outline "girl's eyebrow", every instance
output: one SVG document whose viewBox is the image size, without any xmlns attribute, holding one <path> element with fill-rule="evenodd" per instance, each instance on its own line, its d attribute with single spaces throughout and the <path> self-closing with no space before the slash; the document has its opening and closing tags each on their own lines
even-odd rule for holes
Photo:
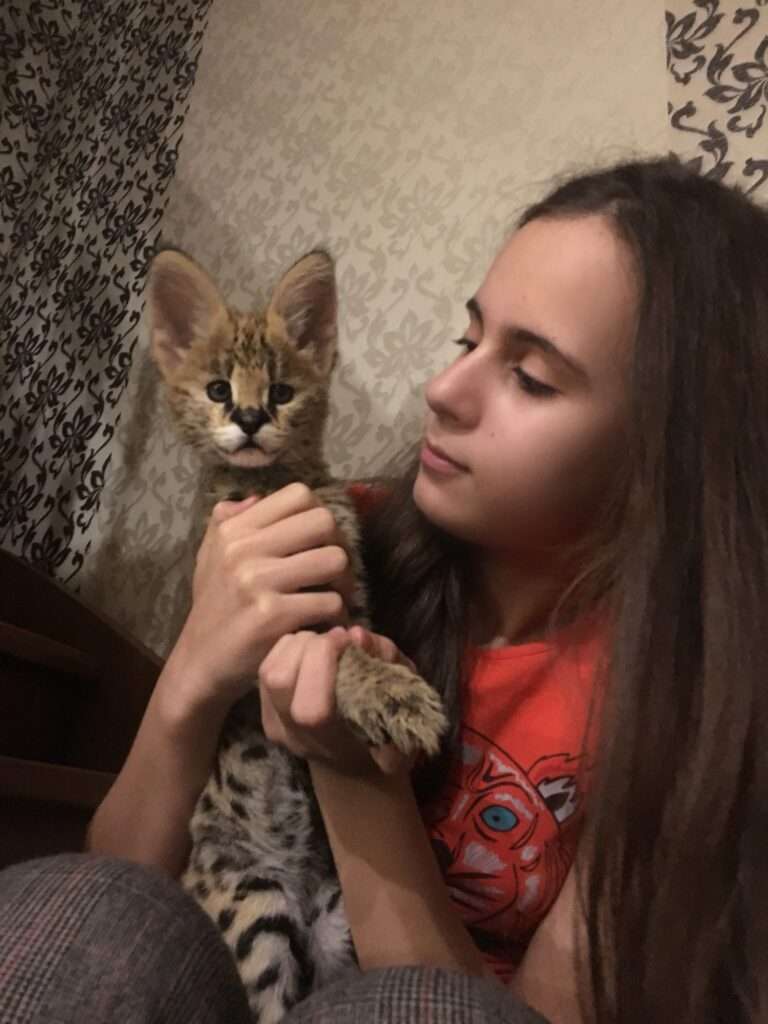
<svg viewBox="0 0 768 1024">
<path fill-rule="evenodd" d="M 578 378 L 585 383 L 589 383 L 589 376 L 584 366 L 572 356 L 567 355 L 551 340 L 527 328 L 515 326 L 503 328 L 503 339 L 505 343 L 511 344 L 517 342 L 536 348 L 559 361 Z M 472 297 L 466 303 L 467 312 L 483 327 L 483 318 L 481 308 L 476 298 Z"/>
</svg>

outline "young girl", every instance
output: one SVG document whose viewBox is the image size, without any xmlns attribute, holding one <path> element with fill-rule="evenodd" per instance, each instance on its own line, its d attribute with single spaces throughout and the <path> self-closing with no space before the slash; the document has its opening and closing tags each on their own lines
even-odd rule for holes
<svg viewBox="0 0 768 1024">
<path fill-rule="evenodd" d="M 210 768 L 221 723 L 231 705 L 258 676 L 267 735 L 307 759 L 340 874 L 348 918 L 361 967 L 426 964 L 497 974 L 552 1020 L 578 1020 L 576 991 L 597 1021 L 757 1021 L 768 1016 L 768 873 L 758 868 L 768 800 L 767 716 L 768 552 L 768 216 L 738 193 L 663 160 L 628 164 L 570 180 L 528 211 L 467 304 L 468 324 L 455 361 L 428 385 L 426 427 L 417 467 L 402 486 L 372 498 L 367 533 L 377 635 L 343 628 L 344 557 L 330 516 L 305 489 L 295 485 L 262 500 L 217 506 L 198 557 L 192 610 L 155 690 L 130 757 L 92 824 L 91 848 L 180 872 L 187 854 L 187 821 Z M 335 661 L 346 643 L 361 643 L 386 658 L 410 657 L 443 694 L 457 726 L 441 760 L 411 773 L 391 753 L 362 751 L 334 716 Z M 320 636 L 305 629 L 320 620 L 343 624 Z M 580 832 L 578 875 L 572 868 Z"/>
</svg>

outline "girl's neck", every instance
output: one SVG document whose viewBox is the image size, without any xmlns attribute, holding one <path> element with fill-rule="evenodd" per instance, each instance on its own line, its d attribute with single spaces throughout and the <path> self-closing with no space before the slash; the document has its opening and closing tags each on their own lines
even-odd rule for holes
<svg viewBox="0 0 768 1024">
<path fill-rule="evenodd" d="M 554 567 L 548 569 L 524 567 L 513 563 L 498 553 L 489 553 L 481 557 L 477 579 L 477 593 L 471 639 L 477 646 L 499 646 L 541 641 L 549 638 L 552 614 L 568 585 L 563 573 L 555 571 Z"/>
</svg>

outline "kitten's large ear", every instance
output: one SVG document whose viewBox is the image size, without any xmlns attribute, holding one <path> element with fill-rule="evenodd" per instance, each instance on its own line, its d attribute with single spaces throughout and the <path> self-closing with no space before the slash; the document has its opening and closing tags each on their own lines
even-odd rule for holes
<svg viewBox="0 0 768 1024">
<path fill-rule="evenodd" d="M 147 300 L 150 329 L 150 350 L 153 358 L 164 376 L 168 376 L 180 365 L 190 347 L 196 340 L 207 340 L 226 319 L 227 313 L 222 297 L 209 275 L 193 260 L 178 250 L 162 250 L 153 260 L 149 274 Z"/>
<path fill-rule="evenodd" d="M 337 336 L 337 302 L 334 263 L 329 254 L 319 249 L 309 253 L 296 262 L 283 276 L 275 288 L 267 312 L 268 319 L 278 317 L 283 321 L 289 335 L 299 349 L 312 349 L 316 365 L 325 373 L 329 373 L 335 363 Z"/>
</svg>

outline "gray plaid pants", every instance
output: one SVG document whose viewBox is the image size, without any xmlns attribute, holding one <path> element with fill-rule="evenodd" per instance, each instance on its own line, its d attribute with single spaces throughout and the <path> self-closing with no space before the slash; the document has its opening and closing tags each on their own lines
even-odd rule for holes
<svg viewBox="0 0 768 1024">
<path fill-rule="evenodd" d="M 122 861 L 72 854 L 19 864 L 0 872 L 0 1024 L 252 1024 L 245 997 L 230 955 L 210 920 L 176 884 L 156 873 Z M 544 1024 L 542 1017 L 514 1001 L 497 985 L 449 971 L 413 967 L 350 974 L 307 999 L 287 1016 L 286 1024 Z"/>
</svg>

